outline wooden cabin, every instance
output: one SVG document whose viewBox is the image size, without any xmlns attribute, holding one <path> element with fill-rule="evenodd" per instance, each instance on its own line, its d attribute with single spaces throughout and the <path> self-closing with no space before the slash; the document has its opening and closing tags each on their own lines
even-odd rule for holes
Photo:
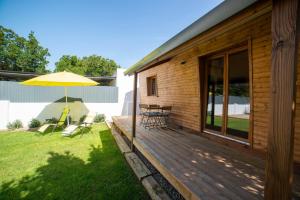
<svg viewBox="0 0 300 200">
<path fill-rule="evenodd" d="M 170 120 L 176 129 L 184 131 L 194 138 L 205 138 L 214 144 L 228 146 L 233 153 L 242 151 L 262 158 L 263 162 L 262 195 L 265 199 L 292 199 L 292 187 L 300 159 L 300 67 L 299 22 L 300 15 L 299 4 L 298 0 L 274 0 L 258 1 L 252 0 L 232 1 L 228 0 L 222 3 L 205 15 L 139 61 L 124 73 L 135 76 L 134 90 L 133 125 L 130 131 L 133 139 L 139 129 L 136 114 L 136 89 L 138 80 L 140 88 L 140 103 L 172 106 Z M 162 167 L 161 173 L 166 175 L 170 182 L 188 199 L 205 199 L 205 196 L 197 195 L 195 191 L 189 193 L 179 187 L 178 176 L 174 182 Z M 184 182 L 182 188 L 190 186 Z M 160 164 L 153 164 L 160 169 Z"/>
</svg>

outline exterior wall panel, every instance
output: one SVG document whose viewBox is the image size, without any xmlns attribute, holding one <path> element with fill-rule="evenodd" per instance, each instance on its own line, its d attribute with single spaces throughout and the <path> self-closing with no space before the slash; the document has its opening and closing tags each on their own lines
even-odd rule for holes
<svg viewBox="0 0 300 200">
<path fill-rule="evenodd" d="M 220 34 L 211 34 L 216 30 L 226 29 L 229 24 L 238 23 L 238 19 L 250 13 L 245 12 L 220 25 L 214 29 L 198 36 L 194 40 L 195 42 L 191 48 L 187 48 L 181 53 L 175 55 L 170 61 L 144 71 L 139 74 L 139 78 L 141 91 L 141 103 L 151 104 L 168 105 L 173 106 L 172 114 L 172 120 L 179 125 L 192 129 L 196 131 L 200 131 L 200 110 L 201 104 L 199 90 L 199 57 L 215 52 L 221 51 L 228 47 L 233 46 L 244 41 L 250 40 L 252 45 L 252 74 L 253 128 L 253 149 L 265 152 L 267 147 L 267 137 L 269 129 L 269 123 L 270 81 L 271 55 L 272 48 L 271 45 L 271 13 L 270 11 L 244 24 Z M 295 153 L 294 157 L 297 162 L 300 162 L 300 50 L 298 50 L 297 92 L 295 130 Z M 158 97 L 148 97 L 146 91 L 146 78 L 153 75 L 157 75 L 158 91 Z M 182 46 L 174 50 L 180 52 L 180 48 L 185 49 L 184 44 Z M 189 45 L 194 41 L 188 41 Z M 261 6 L 265 9 L 267 7 Z M 184 60 L 185 64 L 182 64 Z"/>
</svg>

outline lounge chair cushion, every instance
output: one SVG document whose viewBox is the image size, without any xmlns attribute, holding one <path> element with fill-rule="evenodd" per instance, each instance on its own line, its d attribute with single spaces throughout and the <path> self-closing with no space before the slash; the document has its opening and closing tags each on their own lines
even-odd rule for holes
<svg viewBox="0 0 300 200">
<path fill-rule="evenodd" d="M 38 131 L 39 132 L 44 133 L 50 126 L 54 126 L 56 124 L 45 124 L 39 128 Z"/>
<path fill-rule="evenodd" d="M 62 133 L 63 136 L 67 136 L 71 135 L 75 132 L 78 127 L 77 125 L 70 125 L 66 127 Z"/>
</svg>

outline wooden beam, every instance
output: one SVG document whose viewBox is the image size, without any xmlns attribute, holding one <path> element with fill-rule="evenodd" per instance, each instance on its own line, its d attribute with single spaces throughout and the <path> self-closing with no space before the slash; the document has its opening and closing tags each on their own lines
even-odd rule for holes
<svg viewBox="0 0 300 200">
<path fill-rule="evenodd" d="M 248 39 L 248 52 L 249 70 L 249 88 L 250 106 L 250 111 L 249 128 L 249 132 L 248 137 L 251 148 L 252 150 L 253 148 L 253 132 L 254 126 L 253 128 L 254 123 L 253 116 L 254 111 L 253 109 L 254 105 L 253 104 L 254 100 L 253 96 L 253 67 L 252 46 L 252 39 L 250 36 Z"/>
<path fill-rule="evenodd" d="M 268 138 L 268 145 L 266 167 L 265 190 L 265 199 L 278 199 L 282 200 L 291 199 L 293 172 L 293 156 L 294 134 L 295 97 L 295 85 L 297 62 L 297 19 L 299 16 L 299 4 L 298 0 L 273 0 L 272 21 L 272 54 L 271 77 L 271 102 L 270 107 L 271 111 L 270 118 L 270 126 Z"/>
<path fill-rule="evenodd" d="M 131 150 L 134 151 L 134 146 L 133 141 L 136 134 L 136 115 L 137 99 L 137 74 L 135 71 L 134 75 L 133 92 L 133 99 L 132 116 L 132 127 L 131 144 Z"/>
<path fill-rule="evenodd" d="M 213 79 L 212 82 L 212 90 L 211 103 L 212 101 L 211 106 L 212 104 L 211 111 L 211 120 L 210 118 L 211 122 L 211 126 L 212 126 L 216 125 L 214 123 L 215 107 L 215 83 Z"/>
</svg>

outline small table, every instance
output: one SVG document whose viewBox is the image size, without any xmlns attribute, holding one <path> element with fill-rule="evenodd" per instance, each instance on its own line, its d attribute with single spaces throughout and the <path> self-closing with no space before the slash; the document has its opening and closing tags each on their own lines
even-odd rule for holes
<svg viewBox="0 0 300 200">
<path fill-rule="evenodd" d="M 140 109 L 145 110 L 141 112 L 142 118 L 140 124 L 141 124 L 146 128 L 152 128 L 167 127 L 167 118 L 169 117 L 169 113 L 171 112 L 164 112 L 165 108 L 168 108 L 168 111 L 170 111 L 170 106 L 164 106 L 162 107 L 158 105 L 146 105 L 144 103 L 142 107 L 140 104 Z"/>
</svg>

